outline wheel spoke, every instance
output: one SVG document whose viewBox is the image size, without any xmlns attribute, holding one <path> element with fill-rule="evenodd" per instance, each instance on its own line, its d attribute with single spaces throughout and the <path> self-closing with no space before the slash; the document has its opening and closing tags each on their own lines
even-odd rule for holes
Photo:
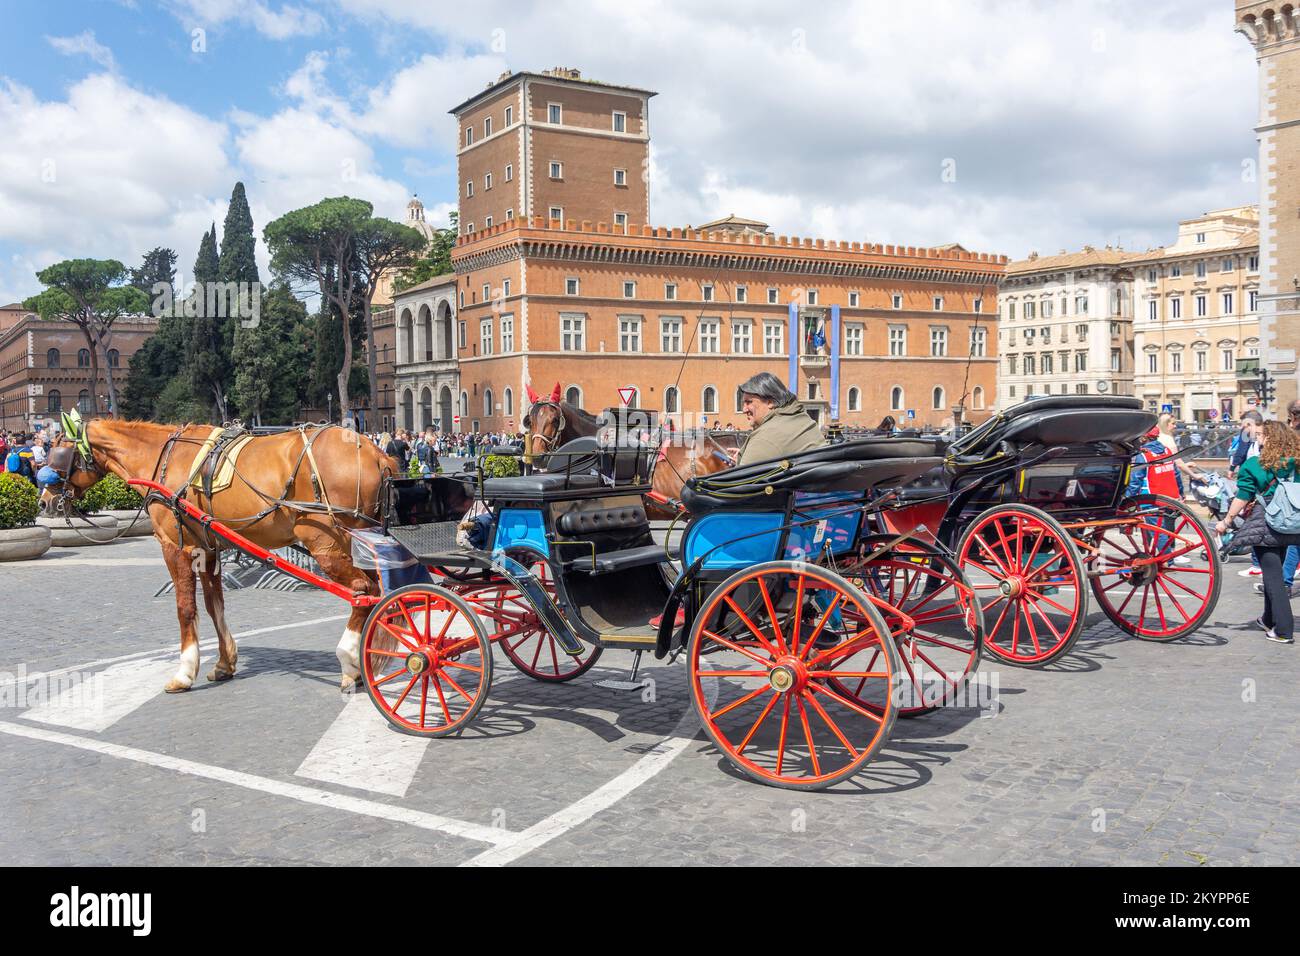
<svg viewBox="0 0 1300 956">
<path fill-rule="evenodd" d="M 828 687 L 814 683 L 809 683 L 806 688 L 812 691 L 827 695 L 842 705 L 872 720 L 878 724 L 883 724 L 883 718 L 862 707 L 837 693 Z"/>
<path fill-rule="evenodd" d="M 758 574 L 756 580 L 766 608 L 777 643 L 782 655 L 788 652 L 784 637 L 780 629 L 777 615 L 763 576 Z"/>
<path fill-rule="evenodd" d="M 736 700 L 712 714 L 711 720 L 715 721 L 727 713 L 760 695 L 771 688 L 768 686 L 763 686 L 750 693 Z"/>
<path fill-rule="evenodd" d="M 392 706 L 392 710 L 396 712 L 402 704 L 420 676 L 419 674 L 414 674 L 396 701 Z"/>
<path fill-rule="evenodd" d="M 859 753 L 839 727 L 830 717 L 817 699 L 813 694 L 809 693 L 804 696 L 810 706 L 814 708 L 827 726 L 840 741 L 849 753 L 852 760 L 857 760 Z"/>
<path fill-rule="evenodd" d="M 726 602 L 769 654 L 773 657 L 780 657 L 779 652 L 772 646 L 764 635 L 758 630 L 756 626 L 728 594 L 723 598 Z"/>
<path fill-rule="evenodd" d="M 742 754 L 761 724 L 767 717 L 775 705 L 779 695 L 774 691 L 772 691 L 772 696 L 767 704 L 737 749 L 737 754 Z"/>
<path fill-rule="evenodd" d="M 807 716 L 807 712 L 803 705 L 801 698 L 796 698 L 799 715 L 810 754 L 814 776 L 822 776 L 816 748 L 813 739 Z"/>
<path fill-rule="evenodd" d="M 787 693 L 783 699 L 783 710 L 780 725 L 777 756 L 776 773 L 779 777 L 782 773 L 786 742 L 790 707 L 790 697 Z"/>
<path fill-rule="evenodd" d="M 738 652 L 770 670 L 776 665 L 770 661 L 766 661 L 748 649 L 739 644 L 735 643 L 705 628 L 702 632 L 704 636 L 728 648 Z"/>
<path fill-rule="evenodd" d="M 800 659 L 805 659 L 808 652 L 812 649 L 813 645 L 838 605 L 842 596 L 837 592 L 834 598 L 828 606 L 822 617 L 811 634 L 806 644 L 799 655 Z"/>
</svg>

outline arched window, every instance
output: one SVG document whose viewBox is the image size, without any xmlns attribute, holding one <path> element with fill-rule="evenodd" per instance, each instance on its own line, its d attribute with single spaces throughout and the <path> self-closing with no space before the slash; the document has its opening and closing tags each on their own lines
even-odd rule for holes
<svg viewBox="0 0 1300 956">
<path fill-rule="evenodd" d="M 423 361 L 432 361 L 434 357 L 434 343 L 432 314 L 427 305 L 420 308 L 420 337 L 424 350 Z"/>
<path fill-rule="evenodd" d="M 460 397 L 460 416 L 462 419 L 468 417 L 468 393 L 462 390 Z"/>
<path fill-rule="evenodd" d="M 742 413 L 744 409 L 744 399 L 742 391 L 738 386 L 735 393 L 735 406 L 734 410 L 738 413 Z"/>
<path fill-rule="evenodd" d="M 854 412 L 861 410 L 860 390 L 856 387 L 851 387 L 848 392 L 848 411 Z"/>
<path fill-rule="evenodd" d="M 431 388 L 426 387 L 421 390 L 420 405 L 420 420 L 419 427 L 421 432 L 431 426 L 433 421 L 432 398 Z"/>
<path fill-rule="evenodd" d="M 57 415 L 61 413 L 62 409 L 62 402 L 61 391 L 54 389 L 48 393 L 47 402 L 47 410 L 49 415 Z"/>
<path fill-rule="evenodd" d="M 404 391 L 402 411 L 402 427 L 409 431 L 415 429 L 414 414 L 414 395 L 412 390 L 408 388 Z"/>
<path fill-rule="evenodd" d="M 568 404 L 577 408 L 582 408 L 582 393 L 580 388 L 576 385 L 572 385 L 565 391 L 565 400 Z"/>
<path fill-rule="evenodd" d="M 664 406 L 663 411 L 667 414 L 675 414 L 680 411 L 679 404 L 678 389 L 674 386 L 670 386 L 665 389 L 663 402 Z"/>
<path fill-rule="evenodd" d="M 513 416 L 514 412 L 513 403 L 513 394 L 512 389 L 506 388 L 504 391 L 504 411 L 507 416 Z"/>
<path fill-rule="evenodd" d="M 945 408 L 944 395 L 944 388 L 936 386 L 933 390 L 932 397 L 932 408 L 937 410 Z"/>
<path fill-rule="evenodd" d="M 116 349 L 110 349 L 107 354 L 108 362 L 110 368 L 118 368 L 120 364 L 120 352 Z"/>
<path fill-rule="evenodd" d="M 703 391 L 702 396 L 702 412 L 712 414 L 717 413 L 717 392 L 715 388 L 711 386 L 706 386 Z"/>
<path fill-rule="evenodd" d="M 890 409 L 894 411 L 903 410 L 904 404 L 904 392 L 902 387 L 895 386 L 891 390 Z"/>
<path fill-rule="evenodd" d="M 90 367 L 90 352 L 86 349 L 80 349 L 78 352 L 78 367 L 83 368 Z"/>
<path fill-rule="evenodd" d="M 984 409 L 984 389 L 978 386 L 974 388 L 972 398 L 973 408 L 978 409 Z"/>
<path fill-rule="evenodd" d="M 83 389 L 79 393 L 77 406 L 79 411 L 84 415 L 91 413 L 91 404 L 88 390 Z"/>
<path fill-rule="evenodd" d="M 398 324 L 398 364 L 415 362 L 414 335 L 414 322 L 410 309 L 404 309 Z"/>
<path fill-rule="evenodd" d="M 47 368 L 60 368 L 60 351 L 56 348 L 52 348 L 47 351 Z"/>
<path fill-rule="evenodd" d="M 490 388 L 486 388 L 483 394 L 483 402 L 484 416 L 487 417 L 494 414 L 493 403 L 493 394 Z"/>
</svg>

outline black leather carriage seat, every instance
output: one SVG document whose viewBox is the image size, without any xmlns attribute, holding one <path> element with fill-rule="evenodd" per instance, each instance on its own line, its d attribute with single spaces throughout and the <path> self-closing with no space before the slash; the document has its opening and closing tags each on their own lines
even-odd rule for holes
<svg viewBox="0 0 1300 956">
<path fill-rule="evenodd" d="M 649 543 L 650 527 L 644 507 L 639 503 L 629 503 L 608 508 L 571 510 L 556 518 L 556 530 L 565 537 L 585 542 L 594 541 L 599 549 L 593 558 L 590 551 L 574 554 L 565 564 L 572 571 L 590 574 L 603 574 L 634 567 L 662 562 L 671 556 L 659 544 Z M 629 547 L 601 551 L 599 546 L 620 540 L 638 542 Z M 573 551 L 579 550 L 575 545 Z"/>
<path fill-rule="evenodd" d="M 648 520 L 644 507 L 638 503 L 600 509 L 573 510 L 560 515 L 556 522 L 557 530 L 569 537 L 580 537 L 595 534 L 648 530 Z"/>
<path fill-rule="evenodd" d="M 484 479 L 484 495 L 489 500 L 514 498 L 541 499 L 560 492 L 602 488 L 602 484 L 598 476 L 577 474 L 570 475 L 546 473 L 536 473 L 524 476 Z"/>
</svg>

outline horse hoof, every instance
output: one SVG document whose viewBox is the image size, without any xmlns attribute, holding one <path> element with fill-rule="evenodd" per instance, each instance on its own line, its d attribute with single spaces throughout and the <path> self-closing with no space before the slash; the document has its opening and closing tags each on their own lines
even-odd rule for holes
<svg viewBox="0 0 1300 956">
<path fill-rule="evenodd" d="M 232 679 L 234 675 L 234 671 L 223 670 L 215 668 L 205 678 L 210 682 L 220 682 Z"/>
<path fill-rule="evenodd" d="M 173 679 L 164 686 L 164 691 L 169 694 L 175 694 L 185 692 L 191 689 L 189 685 Z"/>
<path fill-rule="evenodd" d="M 347 676 L 343 676 L 340 682 L 340 692 L 346 695 L 355 693 L 357 689 L 357 684 L 355 679 Z"/>
</svg>

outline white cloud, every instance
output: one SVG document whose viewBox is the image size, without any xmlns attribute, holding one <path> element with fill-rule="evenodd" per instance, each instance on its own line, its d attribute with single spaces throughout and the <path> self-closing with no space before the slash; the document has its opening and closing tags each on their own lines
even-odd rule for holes
<svg viewBox="0 0 1300 956">
<path fill-rule="evenodd" d="M 97 41 L 93 31 L 88 30 L 73 36 L 56 37 L 47 35 L 45 39 L 54 49 L 65 55 L 85 55 L 108 70 L 116 70 L 116 63 L 111 50 Z"/>
<path fill-rule="evenodd" d="M 273 39 L 284 39 L 295 36 L 316 34 L 326 29 L 325 19 L 318 12 L 291 4 L 282 4 L 277 9 L 259 0 L 168 0 L 177 18 L 188 25 L 194 22 L 201 26 L 218 26 L 233 22 L 251 26 L 261 34 Z"/>
</svg>

